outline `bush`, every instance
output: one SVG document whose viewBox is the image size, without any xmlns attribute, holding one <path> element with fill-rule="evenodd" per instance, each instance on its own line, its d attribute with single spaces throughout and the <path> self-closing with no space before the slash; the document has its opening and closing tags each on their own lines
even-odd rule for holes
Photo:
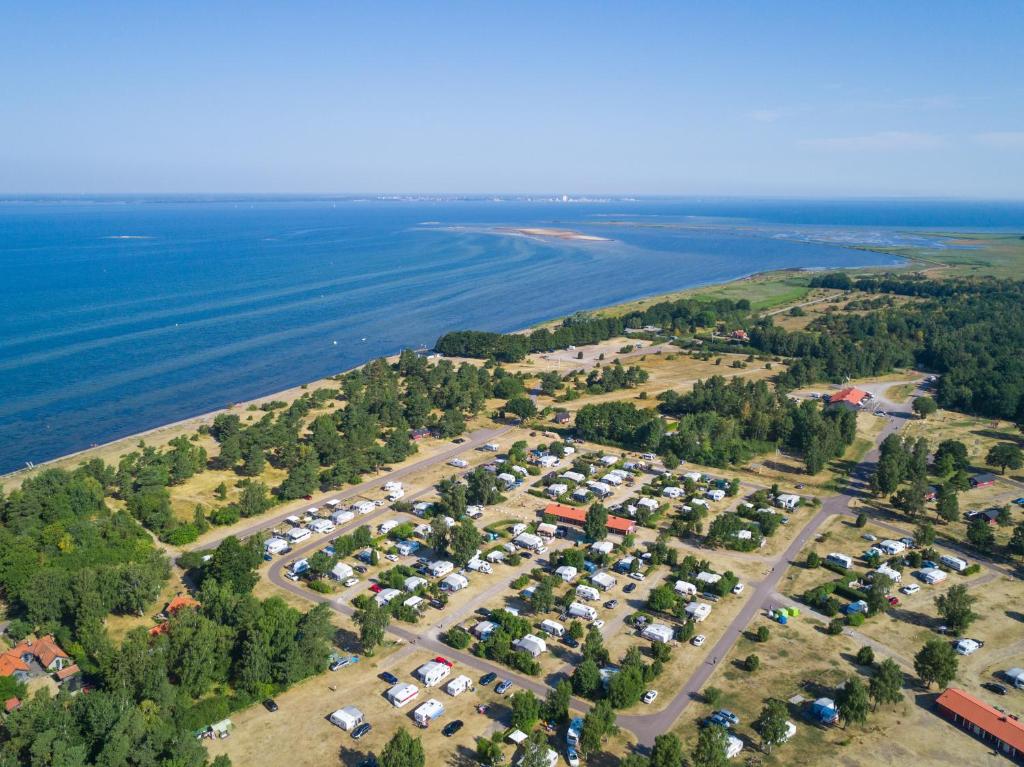
<svg viewBox="0 0 1024 767">
<path fill-rule="evenodd" d="M 817 568 L 821 563 L 821 558 L 817 553 L 812 551 L 808 555 L 806 560 L 806 564 L 808 568 Z"/>
<path fill-rule="evenodd" d="M 763 625 L 758 628 L 756 634 L 759 642 L 767 642 L 770 637 L 770 631 L 768 627 Z"/>
<path fill-rule="evenodd" d="M 224 526 L 230 525 L 239 521 L 240 517 L 240 513 L 238 508 L 234 506 L 226 506 L 214 510 L 209 516 L 209 520 L 213 525 Z"/>
<path fill-rule="evenodd" d="M 863 528 L 867 524 L 868 518 L 865 513 L 861 512 L 856 516 L 855 525 L 858 528 Z"/>
<path fill-rule="evenodd" d="M 856 661 L 858 665 L 867 666 L 872 666 L 874 663 L 874 650 L 869 646 L 863 646 L 858 652 L 856 656 Z"/>
<path fill-rule="evenodd" d="M 820 566 L 832 571 L 847 579 L 851 579 L 852 577 L 851 572 L 841 565 L 827 560 L 820 560 Z"/>
<path fill-rule="evenodd" d="M 866 621 L 865 615 L 861 612 L 855 612 L 857 613 L 852 613 L 847 616 L 847 623 L 852 627 L 860 626 Z"/>
<path fill-rule="evenodd" d="M 458 626 L 452 626 L 442 637 L 442 641 L 454 648 L 461 650 L 467 648 L 471 641 L 470 634 Z"/>
<path fill-rule="evenodd" d="M 751 654 L 744 659 L 744 668 L 749 672 L 754 672 L 758 670 L 760 663 L 759 657 L 755 654 Z"/>
<path fill-rule="evenodd" d="M 841 634 L 844 628 L 844 622 L 842 618 L 834 618 L 828 623 L 827 633 L 831 635 L 837 635 Z"/>
<path fill-rule="evenodd" d="M 180 546 L 194 542 L 199 537 L 199 532 L 195 526 L 189 523 L 179 525 L 175 528 L 166 536 L 164 540 L 171 545 Z"/>
<path fill-rule="evenodd" d="M 330 582 L 323 580 L 316 580 L 309 583 L 309 588 L 312 590 L 324 594 L 331 593 L 335 590 L 333 586 Z"/>
<path fill-rule="evenodd" d="M 713 687 L 708 687 L 702 692 L 702 696 L 707 704 L 713 706 L 721 699 L 722 693 L 720 689 Z"/>
<path fill-rule="evenodd" d="M 968 576 L 973 575 L 981 571 L 981 564 L 975 563 L 966 568 L 961 574 L 963 576 Z"/>
</svg>

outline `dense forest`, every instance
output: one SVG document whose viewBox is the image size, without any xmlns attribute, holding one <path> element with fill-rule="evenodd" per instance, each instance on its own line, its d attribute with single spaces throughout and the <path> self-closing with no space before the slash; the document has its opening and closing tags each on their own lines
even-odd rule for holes
<svg viewBox="0 0 1024 767">
<path fill-rule="evenodd" d="M 90 693 L 72 695 L 64 686 L 56 697 L 40 691 L 7 717 L 0 735 L 0 766 L 76 767 L 94 765 L 201 767 L 207 760 L 193 732 L 326 667 L 334 632 L 327 607 L 318 606 L 303 614 L 276 597 L 261 601 L 251 595 L 262 554 L 259 538 L 243 543 L 228 537 L 208 558 L 189 554 L 184 562 L 198 587 L 197 604 L 175 611 L 155 634 L 142 627 L 130 630 L 120 645 L 109 638 L 105 623 L 109 614 L 140 616 L 154 603 L 170 574 L 170 563 L 130 513 L 109 508 L 102 487 L 110 471 L 95 461 L 72 472 L 56 469 L 46 470 L 0 501 L 0 583 L 11 620 L 6 633 L 13 639 L 50 633 L 79 666 Z"/>
<path fill-rule="evenodd" d="M 699 328 L 714 326 L 718 322 L 738 324 L 750 316 L 750 302 L 744 299 L 735 302 L 725 299 L 710 301 L 693 298 L 660 302 L 644 310 L 613 317 L 596 317 L 586 314 L 579 314 L 568 317 L 552 330 L 539 329 L 527 334 L 506 334 L 478 331 L 458 331 L 445 334 L 435 343 L 435 349 L 445 355 L 488 359 L 492 358 L 501 362 L 521 361 L 527 354 L 595 343 L 622 335 L 628 329 L 641 329 L 647 326 L 659 327 L 663 333 L 679 335 L 695 332 Z"/>
<path fill-rule="evenodd" d="M 1024 282 L 961 279 L 933 280 L 916 275 L 890 275 L 852 279 L 846 274 L 820 276 L 811 281 L 813 286 L 906 296 L 914 299 L 864 314 L 829 313 L 811 323 L 805 331 L 787 332 L 764 320 L 750 331 L 751 345 L 762 352 L 797 358 L 778 378 L 779 385 L 788 389 L 823 380 L 835 381 L 884 373 L 895 367 L 914 365 L 941 374 L 935 396 L 940 406 L 982 416 L 1024 422 Z"/>
</svg>

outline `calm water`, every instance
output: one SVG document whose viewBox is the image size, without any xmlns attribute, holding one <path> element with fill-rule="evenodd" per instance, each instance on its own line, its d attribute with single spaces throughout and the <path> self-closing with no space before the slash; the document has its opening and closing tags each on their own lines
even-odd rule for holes
<svg viewBox="0 0 1024 767">
<path fill-rule="evenodd" d="M 135 199 L 0 201 L 0 472 L 38 461 L 314 379 L 407 346 L 431 345 L 444 330 L 463 328 L 510 330 L 577 310 L 780 267 L 831 267 L 889 263 L 892 259 L 813 240 L 886 239 L 892 227 L 1010 227 L 1024 225 L 1020 206 L 644 201 L 569 204 L 510 202 L 352 201 L 281 199 Z M 612 238 L 609 242 L 544 241 L 494 233 L 492 226 L 559 225 Z M 670 225 L 666 227 L 620 225 L 623 220 Z"/>
</svg>

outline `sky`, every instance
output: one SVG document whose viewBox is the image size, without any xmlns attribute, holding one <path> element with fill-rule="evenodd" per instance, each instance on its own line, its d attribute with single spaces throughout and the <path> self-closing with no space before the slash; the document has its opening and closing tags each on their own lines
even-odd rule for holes
<svg viewBox="0 0 1024 767">
<path fill-rule="evenodd" d="M 1024 3 L 996 0 L 981 2 L 705 2 L 288 2 L 61 3 L 5 3 L 0 28 L 0 193 L 491 193 L 609 195 L 907 196 L 1024 199 Z"/>
</svg>

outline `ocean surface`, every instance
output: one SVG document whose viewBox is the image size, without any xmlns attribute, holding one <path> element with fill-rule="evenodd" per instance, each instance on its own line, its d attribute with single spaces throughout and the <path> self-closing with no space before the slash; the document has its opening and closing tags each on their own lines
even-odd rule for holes
<svg viewBox="0 0 1024 767">
<path fill-rule="evenodd" d="M 1024 209 L 1019 205 L 942 203 L 697 200 L 616 200 L 578 201 L 274 198 L 31 198 L 0 201 L 0 473 L 321 377 L 405 347 L 429 346 L 446 330 L 471 328 L 508 331 L 579 310 L 782 267 L 840 267 L 895 263 L 892 257 L 845 248 L 853 243 L 928 242 L 936 230 L 1024 228 Z M 608 239 L 600 242 L 531 238 L 498 231 L 503 227 L 561 227 Z"/>
</svg>

